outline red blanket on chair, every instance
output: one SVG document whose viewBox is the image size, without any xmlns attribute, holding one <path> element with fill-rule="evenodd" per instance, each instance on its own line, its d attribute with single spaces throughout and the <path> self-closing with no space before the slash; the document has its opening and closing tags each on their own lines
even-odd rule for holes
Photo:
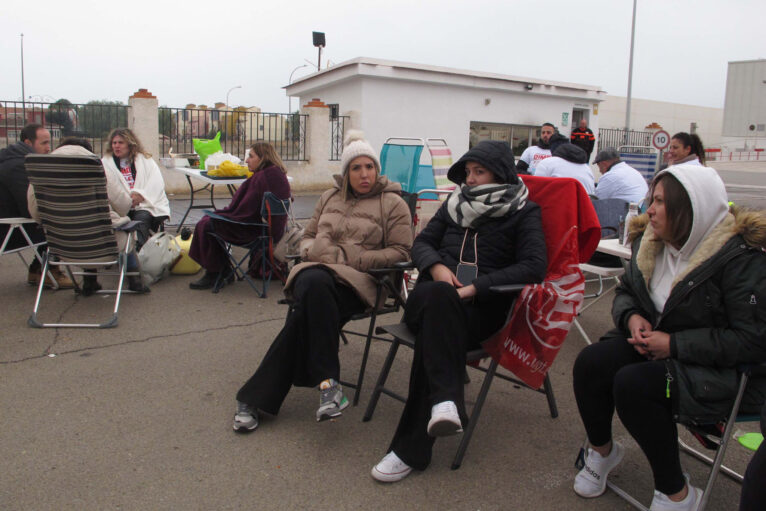
<svg viewBox="0 0 766 511">
<path fill-rule="evenodd" d="M 529 285 L 523 289 L 515 303 L 504 327 L 484 344 L 485 350 L 503 366 L 532 388 L 539 388 L 555 358 L 583 301 L 584 279 L 578 265 L 589 260 L 599 243 L 601 231 L 598 220 L 589 197 L 580 183 L 572 178 L 555 178 L 523 176 L 523 180 L 529 190 L 529 199 L 541 206 L 543 227 L 548 251 L 548 266 L 543 284 Z"/>
</svg>

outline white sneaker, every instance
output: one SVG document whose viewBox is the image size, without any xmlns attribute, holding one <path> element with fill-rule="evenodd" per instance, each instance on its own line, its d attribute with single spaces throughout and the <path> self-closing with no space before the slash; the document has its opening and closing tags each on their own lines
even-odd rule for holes
<svg viewBox="0 0 766 511">
<path fill-rule="evenodd" d="M 426 430 L 429 436 L 436 437 L 447 436 L 459 433 L 463 431 L 456 405 L 453 401 L 445 401 L 432 406 L 431 417 Z"/>
<path fill-rule="evenodd" d="M 396 482 L 405 478 L 413 469 L 405 463 L 392 451 L 391 451 L 372 469 L 371 474 L 373 478 L 381 482 Z"/>
<path fill-rule="evenodd" d="M 612 469 L 619 464 L 624 455 L 624 447 L 617 441 L 613 442 L 611 451 L 607 457 L 603 457 L 597 452 L 589 447 L 585 461 L 585 465 L 576 476 L 574 482 L 574 490 L 579 496 L 587 498 L 593 498 L 602 495 L 606 489 L 607 476 Z"/>
<path fill-rule="evenodd" d="M 654 496 L 650 506 L 650 511 L 695 511 L 700 503 L 703 494 L 702 490 L 687 484 L 688 490 L 687 496 L 682 500 L 677 502 L 670 500 L 667 495 L 656 490 L 654 492 Z"/>
</svg>

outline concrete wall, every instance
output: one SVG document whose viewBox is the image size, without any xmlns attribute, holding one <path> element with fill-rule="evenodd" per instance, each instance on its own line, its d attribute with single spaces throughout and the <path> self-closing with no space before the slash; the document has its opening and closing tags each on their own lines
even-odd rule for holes
<svg viewBox="0 0 766 511">
<path fill-rule="evenodd" d="M 723 109 L 633 98 L 631 102 L 631 129 L 645 131 L 647 126 L 653 123 L 661 125 L 663 129 L 672 135 L 678 132 L 690 132 L 690 126 L 693 121 L 697 123 L 696 132 L 701 138 L 705 147 L 716 147 L 720 146 L 722 138 Z M 624 128 L 627 97 L 609 95 L 599 107 L 599 127 L 604 128 Z"/>
</svg>

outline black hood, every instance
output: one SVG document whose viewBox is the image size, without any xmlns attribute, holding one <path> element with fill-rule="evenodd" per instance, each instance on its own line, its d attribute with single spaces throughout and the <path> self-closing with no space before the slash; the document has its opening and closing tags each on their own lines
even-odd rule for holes
<svg viewBox="0 0 766 511">
<path fill-rule="evenodd" d="M 559 147 L 564 144 L 570 144 L 569 138 L 562 135 L 558 132 L 555 132 L 549 140 L 549 147 L 552 154 Z"/>
<path fill-rule="evenodd" d="M 588 154 L 580 147 L 570 143 L 560 145 L 552 152 L 552 156 L 556 156 L 573 163 L 582 164 L 588 162 Z"/>
<path fill-rule="evenodd" d="M 8 160 L 21 158 L 22 159 L 28 154 L 32 152 L 32 147 L 22 142 L 19 142 L 7 147 L 0 151 L 0 164 Z"/>
<path fill-rule="evenodd" d="M 518 183 L 513 154 L 510 147 L 506 142 L 498 141 L 482 141 L 469 150 L 455 163 L 450 168 L 447 175 L 449 180 L 459 185 L 465 182 L 466 177 L 465 166 L 468 161 L 472 161 L 480 164 L 496 176 L 499 183 L 505 183 L 514 184 Z"/>
</svg>

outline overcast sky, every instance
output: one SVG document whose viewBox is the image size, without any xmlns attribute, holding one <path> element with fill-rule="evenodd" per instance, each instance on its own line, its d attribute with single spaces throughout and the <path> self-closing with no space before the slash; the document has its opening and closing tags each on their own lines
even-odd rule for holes
<svg viewBox="0 0 766 511">
<path fill-rule="evenodd" d="M 7 0 L 0 7 L 0 101 L 21 99 L 20 33 L 24 33 L 25 96 L 67 99 L 77 104 L 96 99 L 124 101 L 139 88 L 148 88 L 164 106 L 181 107 L 188 103 L 212 105 L 225 100 L 229 88 L 243 85 L 230 93 L 231 105 L 260 106 L 264 111 L 283 112 L 288 108 L 284 90 L 293 69 L 309 61 L 315 66 L 317 53 L 311 42 L 311 31 L 325 31 L 327 40 L 322 66 L 362 56 L 601 86 L 607 93 L 626 96 L 632 0 L 504 0 L 500 1 L 334 0 L 236 0 L 168 2 L 157 1 L 47 0 L 25 3 Z M 766 58 L 766 40 L 763 35 L 766 10 L 765 0 L 638 0 L 632 97 L 714 107 L 723 107 L 728 61 Z M 295 78 L 312 72 L 309 66 L 296 70 Z"/>
</svg>

